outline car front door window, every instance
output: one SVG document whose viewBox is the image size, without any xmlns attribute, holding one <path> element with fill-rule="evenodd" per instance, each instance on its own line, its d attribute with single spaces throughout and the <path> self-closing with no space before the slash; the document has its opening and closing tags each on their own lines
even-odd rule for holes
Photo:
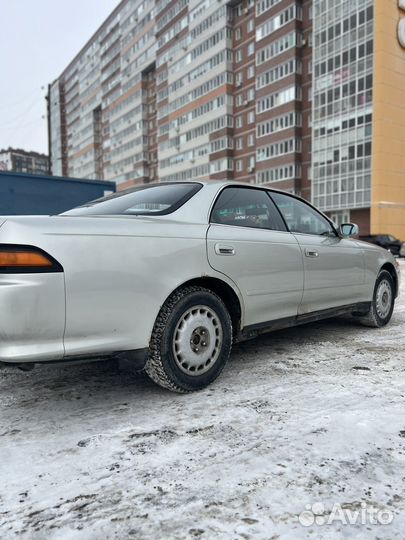
<svg viewBox="0 0 405 540">
<path fill-rule="evenodd" d="M 273 192 L 271 196 L 284 218 L 290 231 L 296 233 L 309 234 L 323 236 L 337 236 L 330 222 L 309 205 L 295 198 L 281 193 Z"/>
</svg>

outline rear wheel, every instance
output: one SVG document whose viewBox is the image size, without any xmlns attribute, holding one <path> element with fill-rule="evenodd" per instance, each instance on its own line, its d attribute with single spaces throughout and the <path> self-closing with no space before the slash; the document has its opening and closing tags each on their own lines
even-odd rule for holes
<svg viewBox="0 0 405 540">
<path fill-rule="evenodd" d="M 367 314 L 356 318 L 363 325 L 371 327 L 384 327 L 390 320 L 393 312 L 395 300 L 395 289 L 393 279 L 391 275 L 388 271 L 384 270 L 379 274 L 375 284 L 374 293 L 370 308 Z"/>
<path fill-rule="evenodd" d="M 232 343 L 232 326 L 231 319 L 226 307 L 220 298 L 210 290 L 198 286 L 182 287 L 174 292 L 163 305 L 156 320 L 150 341 L 149 356 L 145 369 L 150 378 L 159 385 L 173 391 L 182 393 L 198 390 L 204 388 L 216 379 L 224 368 L 230 354 Z"/>
</svg>

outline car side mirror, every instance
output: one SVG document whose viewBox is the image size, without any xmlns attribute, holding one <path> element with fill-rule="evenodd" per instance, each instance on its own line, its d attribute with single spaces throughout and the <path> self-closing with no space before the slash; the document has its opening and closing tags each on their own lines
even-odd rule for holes
<svg viewBox="0 0 405 540">
<path fill-rule="evenodd" d="M 350 237 L 357 236 L 359 233 L 359 228 L 356 224 L 352 223 L 345 223 L 340 225 L 338 230 L 341 237 Z"/>
</svg>

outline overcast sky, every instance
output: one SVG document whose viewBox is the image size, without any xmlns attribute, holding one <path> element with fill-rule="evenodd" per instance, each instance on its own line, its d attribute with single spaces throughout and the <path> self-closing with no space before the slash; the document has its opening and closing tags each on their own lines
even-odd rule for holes
<svg viewBox="0 0 405 540">
<path fill-rule="evenodd" d="M 10 146 L 43 152 L 47 152 L 47 131 L 45 97 L 48 83 L 57 78 L 70 61 L 114 8 L 118 5 L 119 0 L 0 0 L 0 149 Z"/>
</svg>

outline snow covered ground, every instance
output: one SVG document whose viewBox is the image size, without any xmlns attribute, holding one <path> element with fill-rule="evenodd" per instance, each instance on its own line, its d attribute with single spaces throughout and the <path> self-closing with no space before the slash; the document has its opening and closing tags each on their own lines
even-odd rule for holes
<svg viewBox="0 0 405 540">
<path fill-rule="evenodd" d="M 272 539 L 369 539 L 392 540 L 403 538 L 405 527 L 404 493 L 405 391 L 405 283 L 390 326 L 381 330 L 368 329 L 338 319 L 278 332 L 236 346 L 224 374 L 209 389 L 192 395 L 176 395 L 158 388 L 142 376 L 119 371 L 112 362 L 69 367 L 40 367 L 29 373 L 9 370 L 0 371 L 0 538 L 80 540 L 135 539 L 167 540 L 196 538 L 201 540 Z"/>
</svg>

